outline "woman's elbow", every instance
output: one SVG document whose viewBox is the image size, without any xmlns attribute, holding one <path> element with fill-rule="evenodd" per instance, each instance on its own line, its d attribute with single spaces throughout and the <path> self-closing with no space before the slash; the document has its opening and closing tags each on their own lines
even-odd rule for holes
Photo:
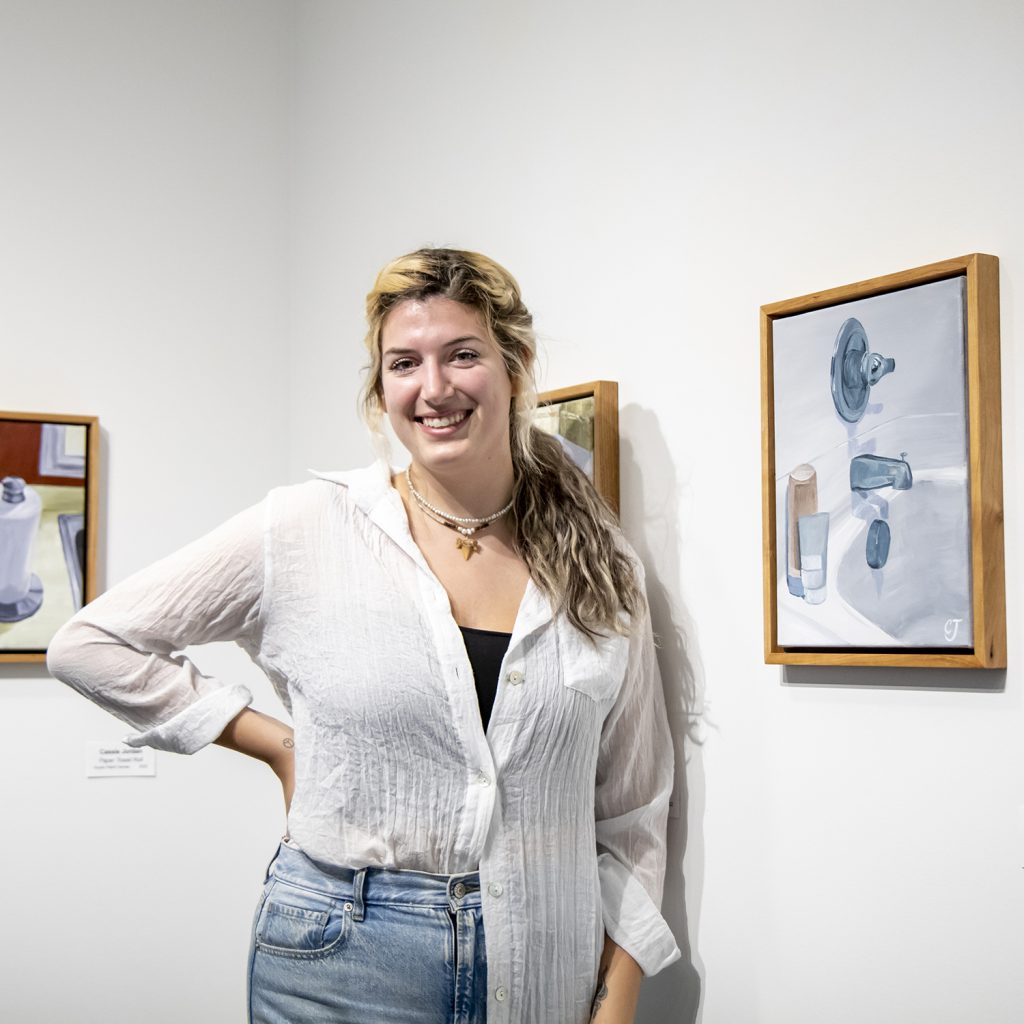
<svg viewBox="0 0 1024 1024">
<path fill-rule="evenodd" d="M 62 626 L 50 641 L 46 654 L 46 665 L 49 672 L 54 678 L 80 689 L 78 682 L 81 672 L 83 647 L 86 643 L 90 627 L 73 618 Z"/>
</svg>

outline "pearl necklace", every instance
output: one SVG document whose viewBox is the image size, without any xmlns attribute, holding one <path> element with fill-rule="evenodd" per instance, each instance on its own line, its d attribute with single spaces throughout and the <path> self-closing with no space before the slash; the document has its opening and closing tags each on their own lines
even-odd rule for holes
<svg viewBox="0 0 1024 1024">
<path fill-rule="evenodd" d="M 406 481 L 409 491 L 423 512 L 436 522 L 457 532 L 456 548 L 462 552 L 464 560 L 468 560 L 471 555 L 480 551 L 479 542 L 474 539 L 474 535 L 508 512 L 514 504 L 514 497 L 501 509 L 487 516 L 481 517 L 463 517 L 450 514 L 428 502 L 414 487 L 411 480 L 410 467 L 406 467 L 405 475 Z"/>
</svg>

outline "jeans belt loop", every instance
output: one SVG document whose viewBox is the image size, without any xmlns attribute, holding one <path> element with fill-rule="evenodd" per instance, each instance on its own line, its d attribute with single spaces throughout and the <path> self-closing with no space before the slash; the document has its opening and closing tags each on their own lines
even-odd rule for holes
<svg viewBox="0 0 1024 1024">
<path fill-rule="evenodd" d="M 353 881 L 353 920 L 357 922 L 363 922 L 365 915 L 365 907 L 363 894 L 366 876 L 366 869 L 362 868 L 356 871 Z"/>
<path fill-rule="evenodd" d="M 280 853 L 283 844 L 288 836 L 284 836 L 267 864 L 264 874 L 264 880 L 263 884 L 266 885 L 270 880 L 272 876 L 274 867 Z"/>
</svg>

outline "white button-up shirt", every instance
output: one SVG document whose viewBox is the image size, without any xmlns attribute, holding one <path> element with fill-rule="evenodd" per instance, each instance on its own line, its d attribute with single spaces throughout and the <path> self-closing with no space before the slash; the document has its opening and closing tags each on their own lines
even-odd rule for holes
<svg viewBox="0 0 1024 1024">
<path fill-rule="evenodd" d="M 492 1024 L 572 1024 L 588 1020 L 605 931 L 651 975 L 681 955 L 660 910 L 665 861 L 665 830 L 674 759 L 648 617 L 632 636 L 588 641 L 530 581 L 518 612 L 485 735 L 472 670 L 446 593 L 415 544 L 387 465 L 381 464 L 271 491 L 266 499 L 201 539 L 137 574 L 84 608 L 52 641 L 48 660 L 53 673 L 142 732 L 127 742 L 191 754 L 209 742 L 252 700 L 247 688 L 201 675 L 191 661 L 175 652 L 206 641 L 235 640 L 267 674 L 294 719 L 296 786 L 289 816 L 290 840 L 318 862 L 347 867 L 377 866 L 443 873 L 480 870 L 489 982 L 488 1019 Z"/>
</svg>

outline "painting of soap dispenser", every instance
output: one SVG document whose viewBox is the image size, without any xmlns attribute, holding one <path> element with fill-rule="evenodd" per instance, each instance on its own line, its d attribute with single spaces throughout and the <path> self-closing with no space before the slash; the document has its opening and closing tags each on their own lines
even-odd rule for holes
<svg viewBox="0 0 1024 1024">
<path fill-rule="evenodd" d="M 823 604 L 827 596 L 827 553 L 829 526 L 829 513 L 818 511 L 817 475 L 813 466 L 807 463 L 796 466 L 789 475 L 786 498 L 787 582 L 789 593 L 813 605 Z"/>
<path fill-rule="evenodd" d="M 0 622 L 9 623 L 21 621 L 35 614 L 43 603 L 43 586 L 38 576 L 31 571 L 33 550 L 41 515 L 41 500 L 37 492 L 20 477 L 8 476 L 2 479 L 2 496 L 0 500 Z"/>
</svg>

